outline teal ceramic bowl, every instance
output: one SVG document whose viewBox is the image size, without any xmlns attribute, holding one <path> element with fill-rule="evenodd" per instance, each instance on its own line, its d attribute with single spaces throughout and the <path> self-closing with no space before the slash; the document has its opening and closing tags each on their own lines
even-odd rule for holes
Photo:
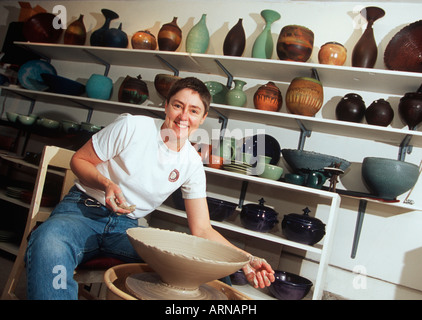
<svg viewBox="0 0 422 320">
<path fill-rule="evenodd" d="M 335 163 L 341 163 L 340 169 L 344 171 L 352 164 L 350 162 L 344 159 L 329 155 L 319 153 L 311 151 L 300 150 L 296 149 L 282 149 L 281 151 L 284 159 L 288 164 L 294 172 L 304 170 L 319 171 L 323 171 L 323 167 L 333 167 Z"/>
<path fill-rule="evenodd" d="M 63 120 L 62 122 L 61 120 L 62 127 L 64 132 L 69 133 L 75 132 L 79 130 L 80 126 L 80 124 L 73 121 L 67 120 Z"/>
<path fill-rule="evenodd" d="M 419 168 L 414 164 L 402 161 L 392 159 L 373 157 L 367 157 L 363 159 L 362 168 L 362 176 L 365 183 L 372 193 L 381 198 L 391 200 L 411 189 L 416 184 L 419 174 Z"/>
<path fill-rule="evenodd" d="M 39 125 L 46 128 L 51 129 L 56 129 L 60 126 L 60 122 L 56 120 L 45 118 L 41 118 L 37 121 L 37 125 Z"/>
<path fill-rule="evenodd" d="M 18 113 L 10 112 L 6 112 L 6 116 L 8 120 L 9 121 L 13 123 L 15 123 L 16 122 L 19 115 Z"/>
<path fill-rule="evenodd" d="M 269 179 L 274 180 L 279 180 L 281 177 L 283 173 L 283 168 L 278 166 L 269 164 L 265 164 L 265 167 L 263 168 L 263 172 L 259 175 L 260 177 Z"/>
<path fill-rule="evenodd" d="M 37 116 L 33 115 L 18 115 L 17 119 L 19 120 L 17 121 L 24 125 L 28 125 L 29 126 L 34 124 L 37 118 Z"/>
</svg>

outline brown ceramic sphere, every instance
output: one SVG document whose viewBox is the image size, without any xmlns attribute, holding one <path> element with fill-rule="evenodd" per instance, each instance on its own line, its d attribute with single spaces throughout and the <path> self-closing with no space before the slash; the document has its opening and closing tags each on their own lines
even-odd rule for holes
<svg viewBox="0 0 422 320">
<path fill-rule="evenodd" d="M 328 42 L 322 46 L 321 47 L 318 53 L 318 60 L 320 64 L 337 65 L 344 65 L 347 55 L 347 51 L 345 47 L 341 44 L 336 42 Z"/>
<path fill-rule="evenodd" d="M 182 38 L 182 33 L 181 29 L 177 26 L 177 17 L 174 17 L 172 22 L 163 25 L 160 30 L 157 37 L 158 41 L 159 50 L 168 51 L 176 51 L 179 46 L 181 42 Z"/>
<path fill-rule="evenodd" d="M 286 106 L 289 111 L 294 114 L 310 116 L 314 116 L 318 112 L 322 106 L 323 102 L 323 87 L 321 82 L 313 78 L 303 77 L 294 78 L 290 84 L 286 93 Z"/>
<path fill-rule="evenodd" d="M 277 51 L 278 57 L 282 60 L 305 62 L 309 59 L 312 53 L 314 38 L 314 33 L 309 29 L 305 27 L 296 25 L 289 25 L 282 28 L 280 32 L 279 37 L 277 43 Z"/>
<path fill-rule="evenodd" d="M 422 122 L 422 92 L 411 92 L 405 94 L 400 100 L 398 108 L 399 113 L 401 118 L 408 126 L 410 130 L 415 130 L 418 125 Z"/>
<path fill-rule="evenodd" d="M 139 31 L 134 34 L 131 39 L 132 48 L 134 49 L 155 50 L 157 47 L 157 42 L 155 36 L 152 34 L 147 30 L 143 31 Z"/>
<path fill-rule="evenodd" d="M 280 91 L 274 83 L 270 81 L 266 84 L 260 87 L 255 93 L 253 99 L 254 105 L 256 109 L 270 111 L 279 111 L 282 106 L 282 96 Z"/>
<path fill-rule="evenodd" d="M 360 123 L 363 119 L 365 115 L 366 107 L 364 102 L 361 96 L 355 93 L 349 93 L 344 96 L 337 105 L 335 111 L 337 119 L 342 121 L 346 121 Z"/>
<path fill-rule="evenodd" d="M 155 77 L 154 81 L 154 85 L 158 93 L 165 98 L 167 98 L 168 93 L 171 87 L 177 80 L 181 79 L 181 77 L 172 75 L 164 74 L 157 74 Z"/>
<path fill-rule="evenodd" d="M 394 116 L 394 112 L 389 102 L 382 99 L 374 101 L 366 110 L 365 115 L 366 120 L 368 124 L 382 126 L 387 127 L 392 121 Z"/>
</svg>

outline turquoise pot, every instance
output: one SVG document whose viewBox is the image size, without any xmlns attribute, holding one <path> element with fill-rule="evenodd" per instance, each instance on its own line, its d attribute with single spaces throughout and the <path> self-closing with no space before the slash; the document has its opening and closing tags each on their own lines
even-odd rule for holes
<svg viewBox="0 0 422 320">
<path fill-rule="evenodd" d="M 228 92 L 226 96 L 226 103 L 227 105 L 236 106 L 242 107 L 246 105 L 246 103 L 247 99 L 246 94 L 243 90 L 243 88 L 246 83 L 245 81 L 237 79 L 233 80 L 235 84 L 235 87 Z"/>
<path fill-rule="evenodd" d="M 93 74 L 88 80 L 86 86 L 86 92 L 88 97 L 97 99 L 108 100 L 110 99 L 113 87 L 113 83 L 111 79 L 105 76 L 97 74 Z"/>
<path fill-rule="evenodd" d="M 255 41 L 252 50 L 252 57 L 256 58 L 271 59 L 273 52 L 273 48 L 274 46 L 271 31 L 271 26 L 273 22 L 277 21 L 281 17 L 279 13 L 275 11 L 271 10 L 261 10 L 261 15 L 264 19 L 266 24 L 264 29 Z"/>
<path fill-rule="evenodd" d="M 209 43 L 209 33 L 206 24 L 206 14 L 203 14 L 199 22 L 195 25 L 192 28 L 189 32 L 186 39 L 186 51 L 190 53 L 204 53 L 207 51 Z"/>
</svg>

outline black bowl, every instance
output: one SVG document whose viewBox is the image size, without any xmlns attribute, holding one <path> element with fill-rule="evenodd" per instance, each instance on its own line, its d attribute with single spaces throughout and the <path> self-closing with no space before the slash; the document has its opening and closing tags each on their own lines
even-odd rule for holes
<svg viewBox="0 0 422 320">
<path fill-rule="evenodd" d="M 279 222 L 277 218 L 278 213 L 271 208 L 267 207 L 263 205 L 263 199 L 261 199 L 259 204 L 248 204 L 243 206 L 240 215 L 240 219 L 242 226 L 250 230 L 262 232 L 268 232 Z"/>
<path fill-rule="evenodd" d="M 42 73 L 41 76 L 44 82 L 49 88 L 50 91 L 56 93 L 69 95 L 78 96 L 82 95 L 85 91 L 85 86 L 79 82 L 66 78 L 52 74 Z"/>
<path fill-rule="evenodd" d="M 232 284 L 235 285 L 245 285 L 249 283 L 243 271 L 244 270 L 239 270 L 234 273 L 230 275 L 230 279 Z"/>
<path fill-rule="evenodd" d="M 292 213 L 284 216 L 281 224 L 282 230 L 282 234 L 289 240 L 305 244 L 312 245 L 316 244 L 324 237 L 325 233 L 325 224 L 318 219 L 317 218 L 308 216 L 309 208 L 304 208 L 304 214 L 300 214 Z"/>
<path fill-rule="evenodd" d="M 207 200 L 209 211 L 211 221 L 212 220 L 218 221 L 222 221 L 230 217 L 234 212 L 237 207 L 237 204 L 219 199 L 208 197 L 207 196 Z"/>
<path fill-rule="evenodd" d="M 301 300 L 307 295 L 311 288 L 313 284 L 310 280 L 295 274 L 283 271 L 276 270 L 274 275 L 276 280 L 269 286 L 269 290 L 273 296 L 280 300 Z"/>
</svg>

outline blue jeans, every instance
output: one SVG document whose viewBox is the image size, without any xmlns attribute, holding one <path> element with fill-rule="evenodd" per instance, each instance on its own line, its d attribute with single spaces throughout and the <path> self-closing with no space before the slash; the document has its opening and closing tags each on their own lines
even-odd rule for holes
<svg viewBox="0 0 422 320">
<path fill-rule="evenodd" d="M 123 215 L 117 215 L 113 212 L 89 197 L 74 186 L 53 211 L 50 217 L 31 233 L 25 257 L 27 276 L 27 299 L 58 299 L 65 300 L 78 298 L 78 285 L 73 278 L 74 270 L 78 265 L 99 255 L 114 257 L 127 262 L 142 262 L 133 248 L 126 234 L 128 228 L 137 227 L 137 220 L 129 218 Z"/>
</svg>

